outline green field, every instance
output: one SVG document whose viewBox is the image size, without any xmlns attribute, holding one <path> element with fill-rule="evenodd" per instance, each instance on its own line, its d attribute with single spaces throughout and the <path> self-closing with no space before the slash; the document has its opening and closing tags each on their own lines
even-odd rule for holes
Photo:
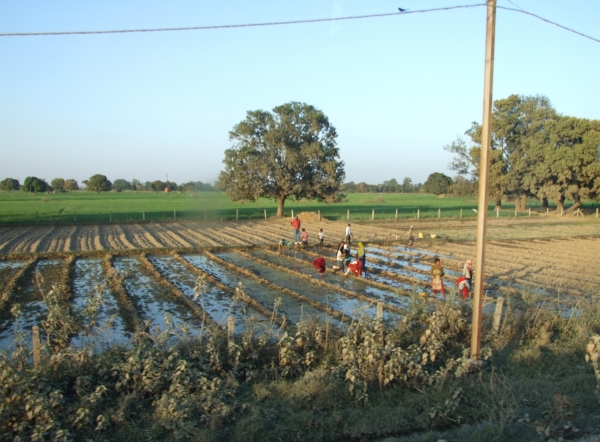
<svg viewBox="0 0 600 442">
<path fill-rule="evenodd" d="M 236 208 L 240 219 L 262 219 L 266 208 L 268 218 L 275 216 L 277 206 L 275 201 L 264 199 L 254 203 L 243 204 L 230 201 L 224 192 L 172 193 L 167 194 L 151 192 L 94 193 L 82 191 L 72 193 L 52 194 L 31 194 L 23 192 L 0 192 L 0 225 L 63 223 L 85 223 L 126 222 L 149 221 L 172 221 L 176 210 L 177 220 L 209 220 L 236 219 Z M 441 208 L 441 218 L 460 217 L 460 208 L 464 217 L 473 217 L 477 214 L 472 210 L 478 206 L 475 198 L 438 197 L 426 194 L 349 193 L 344 202 L 332 204 L 320 203 L 312 201 L 286 201 L 285 212 L 288 217 L 292 209 L 296 214 L 304 211 L 321 212 L 321 216 L 334 220 L 345 220 L 349 209 L 351 220 L 370 220 L 374 209 L 376 219 L 394 219 L 398 209 L 398 218 L 416 218 L 418 209 L 421 219 L 436 218 Z M 500 216 L 514 217 L 514 203 L 504 203 Z M 542 206 L 538 200 L 530 200 L 529 206 L 534 210 Z M 492 203 L 489 207 L 490 216 L 495 216 L 494 207 Z M 528 216 L 527 212 L 522 212 L 518 216 Z M 593 203 L 587 203 L 586 208 L 591 208 Z"/>
</svg>

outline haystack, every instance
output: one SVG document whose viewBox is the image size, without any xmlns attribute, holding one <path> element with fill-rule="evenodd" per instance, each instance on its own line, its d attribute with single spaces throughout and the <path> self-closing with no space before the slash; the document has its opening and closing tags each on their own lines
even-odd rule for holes
<svg viewBox="0 0 600 442">
<path fill-rule="evenodd" d="M 318 222 L 319 220 L 318 214 L 315 212 L 302 212 L 297 215 L 299 219 L 303 222 Z"/>
</svg>

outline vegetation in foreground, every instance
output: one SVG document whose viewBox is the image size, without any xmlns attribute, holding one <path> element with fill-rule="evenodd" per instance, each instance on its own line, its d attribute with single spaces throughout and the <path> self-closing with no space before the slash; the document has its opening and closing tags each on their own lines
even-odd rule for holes
<svg viewBox="0 0 600 442">
<path fill-rule="evenodd" d="M 394 436 L 416 440 L 543 440 L 572 439 L 600 430 L 597 388 L 600 342 L 589 337 L 600 325 L 600 312 L 591 306 L 580 306 L 581 315 L 577 317 L 560 309 L 552 312 L 543 307 L 510 305 L 498 333 L 489 332 L 491 325 L 485 321 L 484 368 L 471 373 L 467 364 L 470 306 L 453 302 L 431 303 L 415 298 L 402 320 L 394 328 L 374 320 L 358 320 L 341 333 L 325 323 L 301 322 L 291 329 L 260 333 L 250 329 L 231 344 L 219 329 L 203 330 L 199 338 L 180 338 L 185 331 L 172 327 L 160 333 L 138 332 L 129 348 L 115 348 L 93 357 L 87 348 L 76 350 L 67 345 L 76 321 L 62 306 L 59 291 L 45 297 L 50 312 L 44 326 L 49 340 L 41 365 L 32 367 L 29 348 L 22 344 L 10 355 L 0 355 L 0 440 L 284 440 L 295 441 L 350 440 Z M 90 295 L 87 312 L 92 320 L 83 325 L 91 337 L 98 325 L 93 320 L 100 299 Z"/>
</svg>

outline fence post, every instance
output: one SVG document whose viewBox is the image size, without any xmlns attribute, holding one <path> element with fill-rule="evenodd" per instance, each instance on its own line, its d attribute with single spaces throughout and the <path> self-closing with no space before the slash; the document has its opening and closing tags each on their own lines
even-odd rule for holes
<svg viewBox="0 0 600 442">
<path fill-rule="evenodd" d="M 174 221 L 176 221 L 176 210 L 174 210 Z"/>
<path fill-rule="evenodd" d="M 320 222 L 321 219 L 320 210 L 318 210 L 318 219 Z"/>
<path fill-rule="evenodd" d="M 527 216 L 531 217 L 531 208 L 527 209 L 529 210 L 529 215 Z"/>
<path fill-rule="evenodd" d="M 517 209 L 515 205 L 515 217 L 517 217 Z"/>
<path fill-rule="evenodd" d="M 442 218 L 441 217 L 441 209 L 438 209 L 438 219 Z"/>
<path fill-rule="evenodd" d="M 292 208 L 291 213 L 291 217 L 294 218 L 294 212 Z"/>
<path fill-rule="evenodd" d="M 462 220 L 463 214 L 463 210 L 461 207 L 460 212 L 460 217 Z"/>
<path fill-rule="evenodd" d="M 398 218 L 398 209 L 396 209 L 395 218 L 396 221 Z"/>
<path fill-rule="evenodd" d="M 565 215 L 564 214 L 564 210 L 565 209 L 561 208 L 561 216 Z"/>
<path fill-rule="evenodd" d="M 493 321 L 493 330 L 494 332 L 498 332 L 500 325 L 502 315 L 503 305 L 504 300 L 502 296 L 499 296 L 497 299 L 495 309 Z"/>
<path fill-rule="evenodd" d="M 233 316 L 229 316 L 228 319 L 228 329 L 227 333 L 228 339 L 228 347 L 230 348 L 233 346 L 234 342 L 235 325 L 235 321 Z"/>
<path fill-rule="evenodd" d="M 145 211 L 142 212 L 142 218 L 144 222 L 145 220 Z"/>
<path fill-rule="evenodd" d="M 109 222 L 112 222 L 112 211 L 109 211 Z"/>
<path fill-rule="evenodd" d="M 39 366 L 41 361 L 41 344 L 40 337 L 39 326 L 33 326 L 32 329 L 33 351 L 33 358 L 35 367 Z"/>
<path fill-rule="evenodd" d="M 417 212 L 417 219 L 420 219 L 420 209 L 418 209 Z"/>
<path fill-rule="evenodd" d="M 372 220 L 374 220 L 375 215 L 375 211 L 373 208 L 372 213 Z"/>
<path fill-rule="evenodd" d="M 264 209 L 264 219 L 267 219 L 267 216 L 266 209 Z"/>
<path fill-rule="evenodd" d="M 496 217 L 499 218 L 499 208 L 496 208 Z"/>
<path fill-rule="evenodd" d="M 239 209 L 236 209 L 236 220 L 240 219 L 239 218 Z"/>
<path fill-rule="evenodd" d="M 347 222 L 350 218 L 350 212 L 351 211 L 347 210 Z"/>
<path fill-rule="evenodd" d="M 76 214 L 77 213 L 73 212 L 74 222 L 76 222 Z"/>
<path fill-rule="evenodd" d="M 596 210 L 596 218 L 598 218 L 599 211 L 597 207 Z"/>
<path fill-rule="evenodd" d="M 549 207 L 547 207 L 547 216 L 549 213 Z"/>
<path fill-rule="evenodd" d="M 379 320 L 383 320 L 383 302 L 379 301 L 377 303 L 377 319 Z"/>
</svg>

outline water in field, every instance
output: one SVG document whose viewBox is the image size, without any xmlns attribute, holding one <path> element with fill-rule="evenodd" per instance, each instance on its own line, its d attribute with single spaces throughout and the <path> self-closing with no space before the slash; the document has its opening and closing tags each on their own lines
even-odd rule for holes
<svg viewBox="0 0 600 442">
<path fill-rule="evenodd" d="M 335 319 L 323 312 L 309 305 L 304 304 L 295 298 L 288 296 L 262 285 L 251 278 L 236 273 L 225 268 L 202 255 L 189 255 L 184 257 L 193 265 L 218 279 L 224 284 L 232 288 L 236 288 L 241 281 L 247 294 L 272 311 L 274 310 L 276 300 L 280 304 L 277 309 L 277 313 L 285 316 L 288 321 L 294 323 L 311 318 L 324 322 L 328 316 L 330 322 L 337 326 L 341 324 Z"/>
<path fill-rule="evenodd" d="M 97 353 L 113 345 L 126 345 L 132 336 L 126 329 L 123 320 L 120 315 L 116 300 L 109 292 L 106 286 L 106 282 L 100 259 L 78 259 L 75 263 L 73 282 L 73 313 L 79 317 L 83 325 L 84 329 L 72 339 L 72 346 L 77 347 L 91 346 Z"/>
<path fill-rule="evenodd" d="M 0 284 L 5 284 L 24 266 L 25 262 L 23 261 L 0 261 Z"/>
<path fill-rule="evenodd" d="M 202 328 L 202 321 L 192 314 L 187 306 L 181 304 L 170 298 L 163 287 L 154 279 L 146 275 L 143 271 L 139 260 L 133 257 L 124 257 L 114 259 L 114 266 L 123 278 L 123 282 L 125 289 L 130 296 L 139 313 L 142 320 L 149 324 L 149 333 L 155 335 L 167 330 L 175 336 L 189 337 L 195 337 L 199 335 Z"/>
<path fill-rule="evenodd" d="M 196 287 L 198 278 L 192 273 L 182 264 L 170 256 L 154 256 L 149 258 L 163 276 L 166 278 L 187 296 L 193 299 L 200 304 L 211 317 L 220 325 L 226 327 L 227 325 L 228 316 L 233 316 L 235 320 L 235 333 L 243 333 L 251 323 L 267 324 L 270 321 L 252 308 L 240 301 L 234 301 L 230 295 L 214 287 L 207 286 L 198 297 Z"/>
<path fill-rule="evenodd" d="M 334 261 L 326 258 L 327 265 L 329 268 L 328 272 L 323 276 L 323 281 L 372 298 L 374 302 L 381 301 L 403 308 L 407 307 L 407 299 L 403 296 L 399 295 L 393 291 L 396 288 L 407 290 L 412 290 L 411 286 L 379 276 L 368 276 L 374 280 L 386 284 L 390 286 L 390 290 L 385 290 L 371 286 L 364 282 L 364 278 L 359 278 L 352 276 L 345 276 L 340 272 L 334 274 L 329 270 Z M 305 275 L 312 275 L 314 278 L 319 279 L 318 273 L 314 273 L 311 263 L 315 258 L 301 251 L 295 251 L 293 256 L 306 262 L 305 266 L 295 262 L 284 255 L 275 256 L 260 250 L 254 250 L 250 253 L 273 264 L 291 268 Z M 367 261 L 367 266 L 371 265 Z"/>
<path fill-rule="evenodd" d="M 15 288 L 10 301 L 10 305 L 2 314 L 0 328 L 0 350 L 12 350 L 16 344 L 20 343 L 31 346 L 31 331 L 33 326 L 40 326 L 40 337 L 43 343 L 46 338 L 42 322 L 47 318 L 47 308 L 43 298 L 57 283 L 64 263 L 59 260 L 40 260 L 32 271 L 27 272 L 22 283 Z"/>
<path fill-rule="evenodd" d="M 372 317 L 376 316 L 376 300 L 370 303 L 357 299 L 348 297 L 329 288 L 311 284 L 302 279 L 275 269 L 260 264 L 252 260 L 230 252 L 222 252 L 217 255 L 223 259 L 235 265 L 246 268 L 261 277 L 271 282 L 297 292 L 305 296 L 329 306 L 335 310 L 353 318 L 358 319 L 366 315 Z M 300 272 L 306 266 L 296 263 L 288 265 L 293 269 Z M 395 316 L 387 311 L 383 319 Z"/>
</svg>

